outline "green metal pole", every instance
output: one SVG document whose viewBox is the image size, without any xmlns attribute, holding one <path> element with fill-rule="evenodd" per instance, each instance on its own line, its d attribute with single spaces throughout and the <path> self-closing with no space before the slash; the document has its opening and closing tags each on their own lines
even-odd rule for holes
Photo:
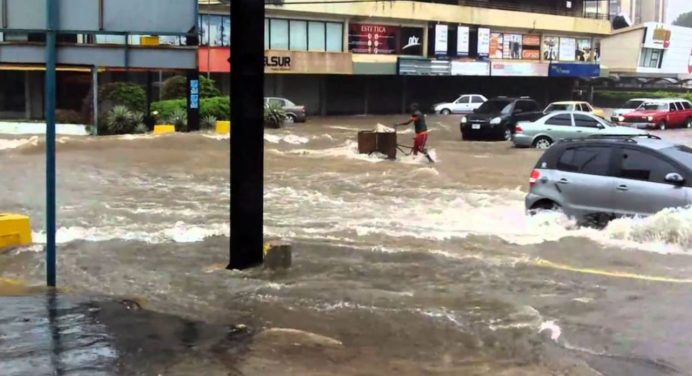
<svg viewBox="0 0 692 376">
<path fill-rule="evenodd" d="M 56 37 L 58 25 L 58 0 L 47 0 L 46 62 L 45 101 L 46 125 L 46 233 L 47 240 L 46 247 L 46 270 L 47 286 L 56 287 L 56 154 L 56 129 L 55 118 L 56 96 Z"/>
</svg>

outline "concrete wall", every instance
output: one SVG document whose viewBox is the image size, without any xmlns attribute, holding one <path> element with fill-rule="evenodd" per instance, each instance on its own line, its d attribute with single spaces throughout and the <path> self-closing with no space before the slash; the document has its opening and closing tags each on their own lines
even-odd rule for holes
<svg viewBox="0 0 692 376">
<path fill-rule="evenodd" d="M 483 8 L 478 7 L 402 1 L 391 2 L 387 1 L 352 3 L 339 3 L 329 4 L 329 0 L 319 4 L 304 4 L 273 6 L 265 7 L 273 14 L 279 14 L 283 12 L 299 12 L 307 15 L 326 14 L 347 17 L 356 17 L 371 18 L 376 14 L 378 19 L 385 19 L 442 22 L 528 30 L 551 31 L 605 35 L 611 33 L 611 26 L 608 20 L 599 20 L 583 18 Z"/>
<path fill-rule="evenodd" d="M 641 50 L 645 31 L 644 27 L 639 29 L 631 30 L 615 34 L 607 38 L 601 39 L 601 64 L 607 66 L 610 72 L 636 72 L 639 65 Z"/>
</svg>

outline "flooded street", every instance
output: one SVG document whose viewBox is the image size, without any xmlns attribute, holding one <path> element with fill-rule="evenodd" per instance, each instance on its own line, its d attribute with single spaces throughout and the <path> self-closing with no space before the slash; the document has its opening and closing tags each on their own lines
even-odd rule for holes
<svg viewBox="0 0 692 376">
<path fill-rule="evenodd" d="M 396 162 L 357 153 L 356 131 L 404 120 L 384 117 L 323 118 L 265 133 L 265 235 L 293 242 L 294 267 L 286 271 L 226 272 L 229 242 L 229 137 L 201 134 L 89 138 L 74 136 L 58 138 L 58 283 L 62 292 L 56 296 L 32 287 L 43 285 L 45 255 L 41 244 L 0 254 L 0 306 L 0 374 L 207 375 L 353 375 L 357 374 L 526 375 L 671 375 L 691 373 L 692 280 L 692 209 L 663 212 L 646 219 L 618 219 L 602 230 L 579 228 L 566 218 L 548 213 L 529 218 L 524 215 L 524 198 L 539 151 L 515 149 L 505 142 L 461 142 L 456 117 L 430 117 L 429 149 L 438 163 L 430 164 L 423 158 L 400 156 Z M 30 214 L 36 242 L 44 242 L 44 144 L 39 137 L 0 136 L 0 211 Z M 659 133 L 664 138 L 692 146 L 692 132 L 675 130 Z M 399 133 L 399 143 L 411 144 L 412 130 Z"/>
</svg>

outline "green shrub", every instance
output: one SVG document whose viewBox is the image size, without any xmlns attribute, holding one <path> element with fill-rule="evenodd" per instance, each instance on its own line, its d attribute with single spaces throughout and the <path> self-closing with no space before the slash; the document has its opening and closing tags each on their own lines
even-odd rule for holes
<svg viewBox="0 0 692 376">
<path fill-rule="evenodd" d="M 148 132 L 148 129 L 146 125 L 142 123 L 140 123 L 135 127 L 134 132 L 136 134 L 144 134 Z"/>
<path fill-rule="evenodd" d="M 144 112 L 146 108 L 146 93 L 143 87 L 133 83 L 117 82 L 100 85 L 99 90 L 99 116 L 104 117 L 116 106 L 126 106 L 130 111 Z M 93 119 L 93 91 L 90 91 L 83 101 L 82 108 L 82 117 L 85 119 Z"/>
<path fill-rule="evenodd" d="M 84 120 L 82 116 L 79 112 L 73 110 L 57 109 L 55 113 L 55 117 L 56 123 L 65 124 L 83 124 Z"/>
<path fill-rule="evenodd" d="M 286 113 L 280 105 L 276 104 L 271 104 L 264 107 L 264 126 L 272 128 L 279 128 L 283 125 L 286 120 Z"/>
<path fill-rule="evenodd" d="M 200 127 L 204 130 L 211 129 L 215 128 L 215 125 L 218 119 L 214 116 L 210 115 L 209 116 L 203 117 L 200 123 Z"/>
<path fill-rule="evenodd" d="M 219 120 L 230 120 L 230 102 L 229 97 L 216 97 L 214 98 L 203 98 L 200 102 L 200 118 L 203 119 L 212 116 Z M 186 99 L 175 99 L 173 100 L 168 100 L 153 102 L 151 106 L 152 111 L 156 111 L 159 119 L 169 119 L 175 111 L 179 110 L 186 111 Z"/>
<path fill-rule="evenodd" d="M 138 112 L 133 112 L 124 106 L 115 106 L 108 114 L 106 118 L 105 127 L 100 127 L 99 134 L 103 135 L 106 134 L 110 135 L 127 134 L 135 133 L 135 130 L 143 128 L 146 129 L 146 127 L 143 123 L 143 114 Z"/>
<path fill-rule="evenodd" d="M 207 98 L 202 99 L 200 105 L 200 117 L 204 118 L 209 116 L 213 116 L 217 118 L 217 120 L 230 120 L 230 100 L 228 96 L 219 97 Z"/>
<path fill-rule="evenodd" d="M 634 98 L 667 98 L 671 97 L 692 100 L 692 93 L 675 92 L 665 91 L 596 91 L 594 94 L 594 104 L 599 106 L 608 107 L 618 107 L 628 100 Z"/>
<path fill-rule="evenodd" d="M 167 118 L 167 123 L 175 125 L 176 132 L 184 132 L 188 131 L 187 116 L 187 112 L 185 108 L 179 109 L 174 110 L 172 114 Z"/>
<path fill-rule="evenodd" d="M 170 78 L 164 81 L 162 89 L 162 100 L 168 100 L 186 98 L 187 96 L 187 78 L 183 76 L 178 75 Z M 222 95 L 221 91 L 215 86 L 215 81 L 203 76 L 199 76 L 200 86 L 200 98 L 207 98 L 218 97 Z"/>
</svg>

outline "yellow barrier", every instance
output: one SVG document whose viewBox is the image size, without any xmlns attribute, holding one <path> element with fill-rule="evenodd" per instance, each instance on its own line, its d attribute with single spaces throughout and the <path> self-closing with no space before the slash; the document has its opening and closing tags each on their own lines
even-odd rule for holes
<svg viewBox="0 0 692 376">
<path fill-rule="evenodd" d="M 174 125 L 166 124 L 162 125 L 155 125 L 154 130 L 154 134 L 157 135 L 174 133 L 176 132 L 175 127 Z"/>
<path fill-rule="evenodd" d="M 216 133 L 219 134 L 229 134 L 231 130 L 231 122 L 229 121 L 217 121 L 216 124 Z"/>
<path fill-rule="evenodd" d="M 5 213 L 0 213 L 0 251 L 12 247 L 28 245 L 32 244 L 32 237 L 29 217 L 21 215 Z"/>
<path fill-rule="evenodd" d="M 140 38 L 140 44 L 144 46 L 159 46 L 160 44 L 160 38 L 157 36 L 144 36 Z"/>
</svg>

